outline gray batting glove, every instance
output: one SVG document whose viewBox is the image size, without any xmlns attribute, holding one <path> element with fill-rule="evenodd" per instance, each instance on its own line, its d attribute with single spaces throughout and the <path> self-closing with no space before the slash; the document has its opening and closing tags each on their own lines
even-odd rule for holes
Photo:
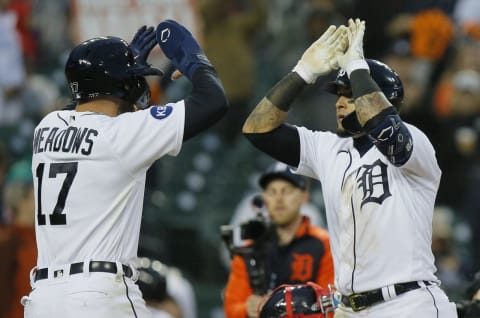
<svg viewBox="0 0 480 318">
<path fill-rule="evenodd" d="M 365 69 L 369 69 L 364 57 L 363 46 L 363 39 L 365 31 L 365 22 L 357 18 L 355 21 L 353 19 L 349 19 L 348 23 L 348 27 L 346 31 L 347 36 L 348 40 L 348 48 L 345 53 L 338 54 L 336 58 L 339 66 L 347 72 L 348 76 L 350 76 L 350 74 L 353 70 L 361 68 Z"/>
<path fill-rule="evenodd" d="M 294 72 L 298 73 L 300 77 L 310 84 L 314 83 L 320 75 L 326 74 L 339 67 L 336 60 L 336 55 L 342 51 L 342 43 L 346 48 L 345 33 L 347 29 L 345 26 L 338 27 L 331 25 L 304 53 L 293 69 Z"/>
</svg>

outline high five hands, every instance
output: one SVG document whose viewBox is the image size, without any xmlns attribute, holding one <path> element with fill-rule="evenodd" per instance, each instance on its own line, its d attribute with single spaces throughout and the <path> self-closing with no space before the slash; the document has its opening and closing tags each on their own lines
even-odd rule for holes
<svg viewBox="0 0 480 318">
<path fill-rule="evenodd" d="M 343 25 L 338 27 L 331 25 L 304 53 L 301 58 L 297 63 L 293 70 L 309 84 L 315 83 L 318 77 L 340 68 L 348 70 L 350 64 L 360 60 L 364 60 L 363 51 L 363 39 L 365 31 L 365 21 L 358 19 L 348 19 L 348 27 Z"/>
</svg>

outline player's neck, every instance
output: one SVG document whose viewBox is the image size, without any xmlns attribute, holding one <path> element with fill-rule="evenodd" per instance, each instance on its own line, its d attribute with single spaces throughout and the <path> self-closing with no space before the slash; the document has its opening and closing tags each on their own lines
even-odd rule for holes
<svg viewBox="0 0 480 318">
<path fill-rule="evenodd" d="M 114 99 L 106 98 L 101 98 L 103 99 L 98 99 L 77 105 L 76 111 L 81 112 L 89 112 L 87 111 L 102 113 L 108 116 L 114 117 L 120 114 L 120 108 L 118 103 Z"/>
</svg>

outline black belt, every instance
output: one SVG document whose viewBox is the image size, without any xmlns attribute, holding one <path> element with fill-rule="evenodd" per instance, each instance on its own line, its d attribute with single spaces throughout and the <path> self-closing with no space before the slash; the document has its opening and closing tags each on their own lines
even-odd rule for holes
<svg viewBox="0 0 480 318">
<path fill-rule="evenodd" d="M 359 311 L 364 309 L 377 303 L 385 301 L 382 292 L 382 288 L 374 290 L 359 293 L 355 293 L 348 296 L 341 296 L 341 302 L 347 307 L 351 307 L 355 311 Z M 417 289 L 421 287 L 417 281 L 394 284 L 394 287 L 396 295 L 399 295 L 409 291 Z M 424 284 L 428 286 L 433 284 L 427 281 L 423 281 Z"/>
<path fill-rule="evenodd" d="M 89 261 L 89 272 L 103 272 L 117 274 L 117 265 L 115 262 L 101 261 Z M 83 261 L 78 263 L 74 263 L 70 265 L 69 274 L 71 275 L 76 274 L 83 273 L 84 265 Z M 43 268 L 36 270 L 33 281 L 36 281 L 48 278 L 48 268 Z M 125 276 L 129 278 L 133 277 L 133 270 L 128 266 L 122 264 L 123 271 Z M 62 277 L 64 274 L 62 269 L 53 272 L 54 277 Z"/>
</svg>

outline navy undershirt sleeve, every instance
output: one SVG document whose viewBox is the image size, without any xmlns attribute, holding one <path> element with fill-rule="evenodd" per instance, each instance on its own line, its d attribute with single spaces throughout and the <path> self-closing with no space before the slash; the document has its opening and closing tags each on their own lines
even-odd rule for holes
<svg viewBox="0 0 480 318">
<path fill-rule="evenodd" d="M 223 86 L 218 76 L 213 68 L 207 67 L 200 67 L 195 73 L 192 79 L 193 88 L 191 93 L 185 100 L 185 117 L 184 134 L 183 141 L 187 140 L 208 128 L 218 121 L 226 112 L 228 108 L 228 103 Z"/>
<path fill-rule="evenodd" d="M 283 124 L 270 132 L 262 133 L 244 133 L 244 135 L 254 146 L 277 160 L 294 167 L 298 167 L 300 160 L 300 138 L 296 127 L 287 124 Z"/>
</svg>

